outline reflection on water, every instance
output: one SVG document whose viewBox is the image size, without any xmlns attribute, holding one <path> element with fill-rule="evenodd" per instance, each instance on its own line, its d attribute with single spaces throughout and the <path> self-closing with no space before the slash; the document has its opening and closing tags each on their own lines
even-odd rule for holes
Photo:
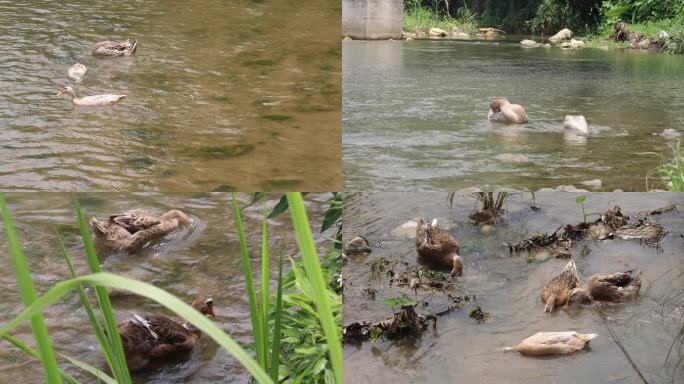
<svg viewBox="0 0 684 384">
<path fill-rule="evenodd" d="M 340 190 L 340 66 L 339 25 L 340 3 L 322 0 L 312 2 L 235 0 L 230 2 L 210 1 L 121 1 L 113 4 L 64 1 L 0 1 L 0 45 L 4 46 L 0 66 L 0 186 L 5 190 L 159 190 L 163 191 L 252 190 Z M 117 107 L 72 107 L 69 99 L 55 96 L 61 86 L 73 84 L 66 76 L 67 68 L 78 61 L 89 68 L 82 83 L 74 86 L 80 96 L 108 93 L 129 95 Z M 105 59 L 89 56 L 89 50 L 97 40 L 137 38 L 138 54 L 129 58 Z"/>
<path fill-rule="evenodd" d="M 519 37 L 501 41 L 352 41 L 343 43 L 343 142 L 345 185 L 353 190 L 392 189 L 398 185 L 412 189 L 456 189 L 476 186 L 507 187 L 534 190 L 566 184 L 578 185 L 583 180 L 602 179 L 604 190 L 644 191 L 646 175 L 662 161 L 643 152 L 656 152 L 669 155 L 668 139 L 655 135 L 669 128 L 681 131 L 684 126 L 684 97 L 681 90 L 684 86 L 684 56 L 631 51 L 591 49 L 575 50 L 520 48 Z M 489 100 L 498 95 L 525 106 L 530 123 L 514 127 L 490 123 L 486 118 Z M 565 115 L 581 115 L 586 117 L 591 132 L 585 137 L 564 134 L 563 122 Z M 529 158 L 528 162 L 509 163 L 495 157 L 501 153 L 523 154 Z"/>
<path fill-rule="evenodd" d="M 562 270 L 567 260 L 553 259 L 543 262 L 528 262 L 524 256 L 510 255 L 503 242 L 516 242 L 526 235 L 538 232 L 551 232 L 563 224 L 581 222 L 581 212 L 575 201 L 576 194 L 566 193 L 513 195 L 505 205 L 506 213 L 502 222 L 489 228 L 474 227 L 466 221 L 475 201 L 470 196 L 457 196 L 452 212 L 445 205 L 445 193 L 356 193 L 345 199 L 344 223 L 345 239 L 360 233 L 366 236 L 375 249 L 370 256 L 353 256 L 342 269 L 345 277 L 344 324 L 362 320 L 379 321 L 392 314 L 382 301 L 405 293 L 414 298 L 413 293 L 389 285 L 387 280 L 369 282 L 371 275 L 368 263 L 381 257 L 417 264 L 414 240 L 392 230 L 406 221 L 419 216 L 440 217 L 454 223 L 448 231 L 459 240 L 465 264 L 463 277 L 458 279 L 458 294 L 475 295 L 477 303 L 492 317 L 480 325 L 467 316 L 472 304 L 439 319 L 436 331 L 429 331 L 417 340 L 366 342 L 360 346 L 344 345 L 345 382 L 445 383 L 449 382 L 526 383 L 640 383 L 640 379 L 610 334 L 609 328 L 650 383 L 683 382 L 684 368 L 673 372 L 677 357 L 684 359 L 684 352 L 676 344 L 666 365 L 667 351 L 683 324 L 684 303 L 681 299 L 684 288 L 684 214 L 681 209 L 651 217 L 671 231 L 656 249 L 621 240 L 597 242 L 587 240 L 573 246 L 572 255 L 583 278 L 604 271 L 643 270 L 643 282 L 640 295 L 634 300 L 623 304 L 598 308 L 576 308 L 545 315 L 540 298 L 543 285 Z M 573 330 L 598 333 L 599 337 L 591 342 L 591 351 L 557 358 L 530 358 L 511 353 L 501 353 L 502 346 L 510 346 L 539 331 L 558 331 Z M 669 194 L 587 194 L 586 211 L 601 212 L 612 202 L 621 206 L 627 215 L 635 215 L 671 204 L 684 205 L 684 196 Z M 418 290 L 417 299 L 431 303 L 420 310 L 428 313 L 441 311 L 446 302 L 442 294 Z M 373 301 L 363 290 L 369 286 L 378 290 Z M 532 205 L 540 206 L 540 210 L 531 209 Z"/>
<path fill-rule="evenodd" d="M 100 193 L 79 196 L 85 215 L 101 217 L 128 209 L 140 207 L 162 212 L 174 208 L 184 211 L 194 219 L 190 227 L 166 237 L 162 242 L 135 254 L 113 253 L 102 250 L 98 253 L 103 269 L 154 284 L 189 302 L 200 292 L 209 293 L 214 299 L 218 318 L 217 325 L 244 346 L 251 341 L 251 325 L 242 269 L 238 239 L 233 223 L 230 201 L 225 194 L 168 195 L 148 194 L 127 195 Z M 63 234 L 68 251 L 73 257 L 78 273 L 88 273 L 88 267 L 69 194 L 7 194 L 10 210 L 26 253 L 36 288 L 40 294 L 69 275 L 53 233 L 53 225 Z M 189 359 L 155 372 L 136 375 L 135 382 L 163 383 L 176 382 L 200 383 L 213 382 L 248 383 L 249 376 L 238 361 L 207 337 L 203 337 Z M 52 342 L 58 351 L 100 367 L 103 363 L 96 339 L 77 295 L 73 293 L 47 309 L 45 315 Z M 2 382 L 30 383 L 43 381 L 40 365 L 3 340 L 0 344 L 0 369 L 3 373 Z M 0 240 L 0 290 L 0 325 L 19 314 L 22 307 L 3 230 Z M 288 213 L 269 220 L 270 249 L 276 254 L 282 250 L 284 257 L 297 256 L 297 246 Z M 121 292 L 114 292 L 112 298 L 117 317 L 121 322 L 136 313 L 168 313 L 154 302 Z M 243 215 L 249 248 L 254 262 L 260 259 L 262 203 L 245 209 Z M 312 228 L 320 228 L 322 214 L 327 207 L 328 194 L 307 196 L 307 208 Z M 33 346 L 33 338 L 27 323 L 12 334 Z M 329 246 L 330 233 L 319 234 L 314 230 L 314 239 L 323 249 Z M 70 370 L 81 382 L 92 382 L 92 378 L 78 370 Z M 278 202 L 279 195 L 272 195 L 266 205 L 270 209 Z M 250 196 L 239 195 L 240 205 L 245 205 Z M 272 282 L 277 277 L 277 270 L 272 268 Z"/>
</svg>

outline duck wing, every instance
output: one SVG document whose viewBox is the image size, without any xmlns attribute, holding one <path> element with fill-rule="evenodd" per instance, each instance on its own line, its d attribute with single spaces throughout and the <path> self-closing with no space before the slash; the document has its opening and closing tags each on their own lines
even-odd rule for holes
<svg viewBox="0 0 684 384">
<path fill-rule="evenodd" d="M 636 294 L 640 289 L 641 283 L 640 272 L 634 277 L 631 276 L 631 271 L 626 272 L 596 274 L 592 277 L 587 284 L 589 288 L 589 293 L 593 299 L 598 300 L 618 302 Z"/>
<path fill-rule="evenodd" d="M 560 302 L 565 303 L 570 294 L 571 290 L 579 286 L 579 279 L 574 261 L 570 261 L 565 267 L 562 273 L 552 279 L 545 285 L 542 296 L 542 300 L 545 302 L 553 295 L 560 297 Z"/>
<path fill-rule="evenodd" d="M 196 345 L 198 338 L 198 334 L 192 332 L 182 324 L 168 317 L 161 315 L 150 315 L 145 317 L 149 324 L 150 331 L 155 333 L 158 338 L 158 344 L 151 353 L 153 357 L 160 357 L 172 353 L 180 353 L 189 351 Z"/>
<path fill-rule="evenodd" d="M 124 213 L 110 216 L 110 221 L 126 229 L 129 233 L 134 234 L 139 231 L 147 229 L 161 223 L 161 219 L 157 216 L 145 210 L 132 210 Z"/>
</svg>

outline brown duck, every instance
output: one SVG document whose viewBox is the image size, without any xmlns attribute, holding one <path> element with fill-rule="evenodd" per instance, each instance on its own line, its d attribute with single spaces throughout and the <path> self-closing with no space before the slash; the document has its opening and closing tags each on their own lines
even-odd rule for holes
<svg viewBox="0 0 684 384">
<path fill-rule="evenodd" d="M 125 212 L 121 214 L 111 215 L 107 221 L 100 221 L 93 217 L 90 221 L 90 225 L 95 241 L 104 246 L 117 251 L 137 251 L 143 248 L 148 243 L 161 238 L 174 231 L 189 225 L 191 221 L 187 215 L 178 210 L 171 210 L 161 215 L 158 215 L 146 210 L 137 209 Z"/>
<path fill-rule="evenodd" d="M 567 263 L 562 273 L 554 278 L 546 284 L 543 290 L 542 300 L 545 304 L 545 312 L 550 312 L 554 310 L 554 308 L 568 304 L 572 290 L 578 287 L 579 283 L 579 279 L 574 261 L 571 261 Z"/>
<path fill-rule="evenodd" d="M 639 292 L 641 285 L 641 272 L 638 272 L 634 277 L 631 270 L 626 272 L 610 273 L 602 273 L 592 276 L 588 281 L 584 287 L 579 287 L 572 290 L 570 300 L 572 302 L 577 301 L 582 303 L 601 302 L 622 302 L 634 296 Z"/>
<path fill-rule="evenodd" d="M 463 261 L 459 254 L 459 243 L 453 236 L 438 227 L 435 220 L 431 223 L 426 222 L 423 218 L 419 218 L 417 225 L 415 242 L 417 251 L 421 259 L 427 264 L 442 269 L 450 269 L 452 277 L 462 275 Z"/>
<path fill-rule="evenodd" d="M 122 341 L 124 352 L 129 370 L 134 371 L 155 368 L 163 364 L 165 359 L 175 356 L 179 356 L 189 353 L 197 344 L 202 332 L 187 322 L 182 324 L 166 316 L 160 315 L 148 315 L 142 316 L 135 314 L 132 319 L 118 325 L 118 330 Z M 201 296 L 192 302 L 191 306 L 201 313 L 212 318 L 216 317 L 213 308 L 213 299 Z"/>
</svg>

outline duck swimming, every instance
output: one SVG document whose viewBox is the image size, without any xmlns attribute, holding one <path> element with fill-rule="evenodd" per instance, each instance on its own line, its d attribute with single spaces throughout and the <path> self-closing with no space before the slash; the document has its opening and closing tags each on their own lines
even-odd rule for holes
<svg viewBox="0 0 684 384">
<path fill-rule="evenodd" d="M 626 272 L 596 274 L 590 278 L 584 287 L 574 288 L 571 293 L 570 300 L 572 302 L 577 301 L 581 303 L 602 302 L 622 302 L 634 296 L 639 292 L 641 285 L 641 272 L 638 272 L 634 277 L 631 270 Z"/>
<path fill-rule="evenodd" d="M 125 95 L 120 95 L 108 94 L 89 96 L 81 98 L 78 98 L 75 91 L 70 86 L 66 86 L 60 89 L 57 95 L 62 96 L 66 94 L 71 95 L 73 104 L 83 106 L 94 106 L 111 105 L 115 104 L 127 96 Z"/>
<path fill-rule="evenodd" d="M 589 334 L 580 334 L 574 331 L 566 331 L 564 332 L 539 332 L 523 340 L 517 345 L 513 347 L 508 347 L 504 348 L 504 352 L 512 351 L 527 355 L 538 356 L 549 355 L 570 354 L 582 350 L 588 342 L 599 335 L 593 333 Z"/>
<path fill-rule="evenodd" d="M 588 133 L 589 131 L 585 117 L 581 115 L 566 115 L 564 122 L 564 128 L 567 129 L 583 133 Z"/>
<path fill-rule="evenodd" d="M 562 273 L 555 277 L 544 286 L 542 296 L 542 300 L 545 304 L 544 312 L 552 312 L 556 307 L 568 304 L 573 289 L 577 288 L 579 284 L 579 279 L 574 261 L 571 261 L 567 263 Z"/>
<path fill-rule="evenodd" d="M 488 118 L 490 121 L 509 124 L 520 124 L 528 122 L 528 117 L 523 107 L 518 104 L 511 104 L 506 98 L 496 97 L 490 103 L 490 109 L 488 113 Z"/>
<path fill-rule="evenodd" d="M 427 264 L 431 264 L 439 268 L 450 269 L 452 277 L 462 275 L 463 261 L 459 254 L 459 245 L 457 240 L 447 232 L 439 228 L 435 220 L 431 223 L 427 223 L 423 218 L 419 218 L 417 223 L 415 244 L 418 254 Z"/>
<path fill-rule="evenodd" d="M 140 250 L 147 244 L 161 238 L 174 231 L 187 226 L 191 223 L 191 219 L 185 214 L 178 210 L 171 210 L 161 215 L 155 214 L 145 210 L 138 209 L 111 216 L 105 221 L 100 221 L 93 217 L 89 222 L 95 242 L 116 251 L 127 251 L 132 252 Z"/>
<path fill-rule="evenodd" d="M 87 71 L 87 67 L 85 65 L 78 63 L 76 63 L 69 68 L 67 72 L 68 76 L 69 77 L 73 79 L 76 83 L 80 83 Z"/>
<path fill-rule="evenodd" d="M 120 335 L 127 364 L 130 371 L 138 371 L 146 369 L 155 368 L 164 363 L 165 359 L 173 356 L 187 354 L 197 345 L 202 332 L 189 323 L 180 323 L 164 315 L 148 315 L 142 316 L 134 314 L 133 319 L 119 324 L 118 329 Z M 200 296 L 192 302 L 191 306 L 204 315 L 212 318 L 216 318 L 213 306 L 213 300 L 204 296 Z"/>
<path fill-rule="evenodd" d="M 92 49 L 91 54 L 95 56 L 107 56 L 111 57 L 124 56 L 129 56 L 133 55 L 136 51 L 137 47 L 137 40 L 126 40 L 124 41 L 104 41 L 96 43 Z"/>
</svg>

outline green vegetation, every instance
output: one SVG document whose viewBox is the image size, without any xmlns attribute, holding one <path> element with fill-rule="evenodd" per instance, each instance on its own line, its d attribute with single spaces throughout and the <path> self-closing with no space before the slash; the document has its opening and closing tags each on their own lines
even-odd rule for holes
<svg viewBox="0 0 684 384">
<path fill-rule="evenodd" d="M 457 30 L 468 33 L 473 33 L 477 31 L 476 16 L 469 11 L 467 7 L 461 7 L 452 15 L 447 9 L 443 8 L 446 2 L 437 0 L 430 1 L 431 4 L 427 6 L 418 0 L 404 0 L 404 16 L 403 27 L 406 32 L 421 32 L 426 33 L 433 27 L 440 28 L 448 32 L 453 30 Z"/>
<path fill-rule="evenodd" d="M 56 356 L 108 383 L 131 383 L 112 306 L 106 288 L 123 289 L 155 301 L 196 327 L 233 355 L 259 383 L 342 383 L 342 358 L 340 342 L 341 309 L 340 258 L 339 245 L 335 243 L 321 265 L 315 248 L 301 194 L 288 192 L 276 207 L 280 213 L 289 208 L 302 260 L 291 261 L 292 270 L 284 280 L 282 255 L 279 259 L 278 278 L 273 300 L 269 291 L 269 253 L 266 214 L 263 221 L 260 288 L 258 297 L 254 282 L 240 210 L 233 194 L 232 205 L 239 239 L 253 327 L 255 359 L 216 324 L 173 295 L 151 284 L 102 271 L 83 214 L 75 197 L 74 204 L 91 274 L 78 277 L 58 232 L 57 239 L 72 278 L 58 283 L 41 296 L 35 292 L 25 256 L 14 228 L 4 196 L 0 193 L 0 209 L 24 309 L 18 316 L 0 327 L 0 336 L 42 363 L 47 383 L 78 382 L 60 367 Z M 94 331 L 105 361 L 114 378 L 87 364 L 55 351 L 43 319 L 43 310 L 71 294 L 77 292 Z M 30 321 L 37 347 L 37 351 L 8 334 L 26 320 Z M 325 215 L 323 231 L 334 225 L 340 225 L 341 196 L 335 194 Z M 94 289 L 99 310 L 92 308 L 83 285 L 91 285 Z"/>
<path fill-rule="evenodd" d="M 681 142 L 678 141 L 676 145 L 674 145 L 672 149 L 673 153 L 673 157 L 671 161 L 663 158 L 664 163 L 657 167 L 656 171 L 664 181 L 666 188 L 673 192 L 684 192 L 684 175 L 683 156 L 681 148 Z"/>
<path fill-rule="evenodd" d="M 411 32 L 419 30 L 426 31 L 435 26 L 449 31 L 455 27 L 467 32 L 475 32 L 477 26 L 498 28 L 510 33 L 531 33 L 549 36 L 564 28 L 570 28 L 576 35 L 595 43 L 599 41 L 610 42 L 614 24 L 620 20 L 626 22 L 630 32 L 640 34 L 659 45 L 665 51 L 675 53 L 684 53 L 684 0 L 605 0 L 601 1 L 587 0 L 525 0 L 519 1 L 493 0 L 404 0 L 404 29 Z M 628 46 L 628 41 L 615 45 Z"/>
</svg>

